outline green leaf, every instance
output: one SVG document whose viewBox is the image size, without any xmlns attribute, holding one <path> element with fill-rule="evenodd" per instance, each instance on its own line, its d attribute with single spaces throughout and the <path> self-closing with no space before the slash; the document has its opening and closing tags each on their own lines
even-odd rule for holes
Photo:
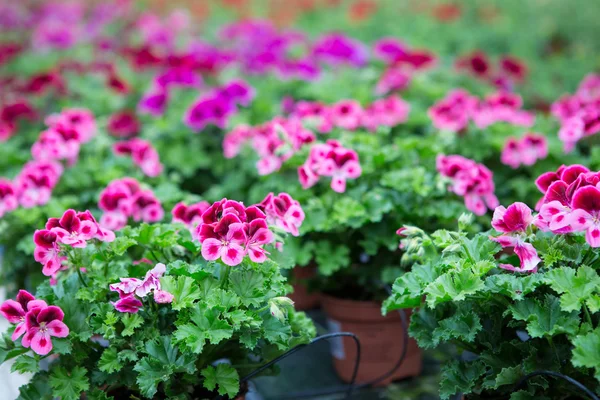
<svg viewBox="0 0 600 400">
<path fill-rule="evenodd" d="M 128 361 L 133 362 L 134 362 L 138 360 L 138 356 L 135 350 L 123 350 L 118 353 L 118 357 L 119 361 L 124 362 Z"/>
<path fill-rule="evenodd" d="M 264 334 L 264 338 L 268 341 L 276 345 L 281 350 L 288 348 L 288 342 L 291 337 L 291 327 L 288 325 L 283 323 L 279 320 L 267 313 L 263 324 Z"/>
<path fill-rule="evenodd" d="M 98 362 L 98 366 L 100 370 L 104 372 L 111 373 L 117 372 L 122 369 L 122 365 L 117 355 L 117 349 L 112 347 L 108 347 L 110 348 L 105 349 L 101 357 Z"/>
<path fill-rule="evenodd" d="M 173 372 L 171 366 L 163 363 L 156 359 L 148 357 L 144 357 L 135 365 L 134 369 L 138 374 L 136 380 L 143 396 L 150 399 L 153 398 L 157 391 L 160 382 L 168 381 L 170 379 Z"/>
<path fill-rule="evenodd" d="M 477 361 L 471 363 L 455 361 L 448 363 L 443 367 L 442 372 L 440 386 L 440 395 L 441 399 L 448 399 L 453 395 L 458 393 L 469 394 L 475 386 L 479 378 L 485 374 L 485 364 L 481 362 Z"/>
<path fill-rule="evenodd" d="M 242 303 L 247 306 L 251 305 L 260 306 L 265 296 L 264 281 L 263 277 L 259 272 L 251 270 L 243 271 L 235 270 L 230 275 L 231 288 L 239 297 Z"/>
<path fill-rule="evenodd" d="M 448 341 L 452 339 L 458 339 L 467 342 L 473 342 L 477 334 L 482 328 L 480 321 L 479 316 L 470 310 L 461 307 L 452 317 L 439 321 L 439 325 L 433 332 L 433 337 L 437 339 L 437 341 Z"/>
<path fill-rule="evenodd" d="M 551 295 L 546 295 L 542 304 L 537 299 L 526 299 L 509 306 L 510 311 L 516 320 L 527 322 L 527 331 L 530 336 L 536 338 L 547 336 L 552 336 L 561 333 L 573 334 L 577 331 L 580 320 L 576 312 L 567 313 L 561 310 L 559 299 Z"/>
<path fill-rule="evenodd" d="M 223 363 L 219 363 L 216 367 L 209 366 L 202 370 L 201 373 L 204 377 L 204 387 L 209 390 L 214 390 L 218 387 L 218 393 L 223 396 L 226 395 L 232 400 L 239 391 L 239 376 L 236 370 L 231 365 Z"/>
<path fill-rule="evenodd" d="M 132 336 L 134 333 L 135 329 L 143 325 L 144 319 L 138 314 L 133 314 L 125 313 L 121 315 L 121 320 L 124 324 L 124 328 L 120 335 L 125 337 Z"/>
<path fill-rule="evenodd" d="M 320 241 L 316 243 L 315 254 L 315 260 L 320 273 L 325 276 L 329 276 L 341 269 L 350 265 L 350 251 L 348 247 L 344 245 L 336 246 L 332 245 L 330 241 Z"/>
<path fill-rule="evenodd" d="M 572 364 L 576 367 L 594 368 L 596 379 L 600 380 L 600 328 L 596 328 L 595 330 L 585 335 L 581 335 L 574 338 L 572 342 L 574 347 L 573 349 Z"/>
<path fill-rule="evenodd" d="M 173 294 L 174 298 L 172 305 L 172 308 L 177 311 L 193 306 L 194 302 L 200 299 L 202 295 L 200 290 L 193 278 L 185 276 L 180 276 L 176 277 L 172 276 L 165 276 L 160 279 L 162 288 L 163 290 Z"/>
<path fill-rule="evenodd" d="M 137 244 L 137 241 L 130 237 L 124 236 L 118 236 L 109 246 L 109 251 L 117 256 L 121 256 L 131 247 Z"/>
<path fill-rule="evenodd" d="M 561 309 L 568 312 L 571 311 L 580 310 L 582 305 L 588 298 L 600 285 L 600 277 L 595 270 L 587 266 L 581 266 L 576 270 L 572 268 L 566 267 L 557 268 L 546 273 L 546 278 L 545 282 L 561 295 L 560 297 Z"/>
<path fill-rule="evenodd" d="M 526 295 L 535 291 L 537 287 L 544 283 L 544 277 L 540 274 L 532 274 L 524 276 L 521 276 L 509 274 L 499 274 L 491 276 L 486 279 L 485 284 L 492 293 L 498 293 L 518 301 L 524 299 Z"/>
<path fill-rule="evenodd" d="M 147 342 L 145 347 L 146 351 L 149 355 L 166 364 L 175 364 L 177 359 L 178 351 L 172 344 L 169 336 L 162 336 L 156 340 L 151 340 Z"/>
<path fill-rule="evenodd" d="M 456 302 L 464 300 L 469 295 L 475 294 L 486 287 L 480 277 L 476 275 L 468 268 L 457 271 L 451 271 L 440 276 L 426 287 L 425 292 L 427 296 L 427 304 L 431 307 L 443 303 L 451 301 Z"/>
<path fill-rule="evenodd" d="M 49 383 L 53 389 L 53 395 L 62 399 L 60 400 L 79 400 L 81 393 L 89 389 L 89 380 L 87 376 L 87 371 L 84 367 L 75 366 L 68 371 L 63 367 L 53 367 L 50 373 Z"/>
<path fill-rule="evenodd" d="M 201 353 L 207 340 L 212 344 L 218 344 L 223 340 L 231 338 L 233 334 L 233 327 L 225 320 L 221 319 L 221 315 L 218 311 L 213 309 L 209 310 L 202 308 L 195 308 L 190 317 L 191 323 L 185 324 L 178 327 L 174 334 L 177 341 L 185 343 L 194 353 Z"/>
<path fill-rule="evenodd" d="M 30 356 L 26 355 L 22 355 L 17 358 L 11 367 L 11 372 L 17 372 L 21 374 L 30 373 L 34 373 L 38 372 L 39 368 L 38 361 L 34 358 Z"/>
</svg>

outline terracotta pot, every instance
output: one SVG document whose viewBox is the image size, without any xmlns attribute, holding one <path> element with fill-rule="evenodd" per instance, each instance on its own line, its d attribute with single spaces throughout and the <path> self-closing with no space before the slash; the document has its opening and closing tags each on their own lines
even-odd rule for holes
<svg viewBox="0 0 600 400">
<path fill-rule="evenodd" d="M 398 312 L 392 312 L 384 317 L 381 313 L 381 303 L 346 300 L 323 295 L 322 300 L 323 309 L 328 318 L 328 324 L 330 332 L 352 332 L 358 336 L 361 346 L 361 358 L 356 383 L 365 383 L 378 378 L 392 370 L 402 354 L 405 333 Z M 347 382 L 351 380 L 356 358 L 356 347 L 352 338 L 343 337 L 330 340 L 332 355 L 336 372 L 343 381 Z M 389 377 L 377 383 L 376 386 L 385 386 L 396 380 L 404 378 L 418 376 L 422 368 L 422 354 L 414 339 L 409 338 L 407 353 L 403 362 Z M 405 311 L 410 317 L 410 310 Z"/>
<path fill-rule="evenodd" d="M 319 307 L 321 302 L 321 294 L 318 292 L 309 292 L 306 285 L 306 280 L 315 277 L 317 273 L 317 268 L 314 266 L 301 267 L 297 266 L 292 271 L 292 284 L 294 291 L 288 297 L 294 301 L 295 305 L 295 309 L 300 311 L 313 309 Z"/>
</svg>

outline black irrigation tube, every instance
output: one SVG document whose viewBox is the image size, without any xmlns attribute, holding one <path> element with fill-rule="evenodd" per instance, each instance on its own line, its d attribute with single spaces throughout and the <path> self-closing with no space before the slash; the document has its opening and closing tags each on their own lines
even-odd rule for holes
<svg viewBox="0 0 600 400">
<path fill-rule="evenodd" d="M 566 381 L 575 386 L 587 395 L 590 399 L 595 400 L 600 400 L 600 398 L 584 385 L 578 381 L 566 375 L 552 371 L 540 370 L 531 373 L 523 377 L 515 386 L 513 390 L 515 392 L 525 385 L 526 381 L 533 377 L 538 376 L 550 376 L 562 379 Z"/>
</svg>

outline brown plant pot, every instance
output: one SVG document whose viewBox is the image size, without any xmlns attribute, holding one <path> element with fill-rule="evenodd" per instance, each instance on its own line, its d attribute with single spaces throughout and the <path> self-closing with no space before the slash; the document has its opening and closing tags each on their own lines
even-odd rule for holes
<svg viewBox="0 0 600 400">
<path fill-rule="evenodd" d="M 292 280 L 293 292 L 288 297 L 294 301 L 295 307 L 296 310 L 301 311 L 313 309 L 319 307 L 321 302 L 321 293 L 317 292 L 309 292 L 306 285 L 306 280 L 315 277 L 317 273 L 317 268 L 314 266 L 301 267 L 297 266 L 292 269 Z"/>
<path fill-rule="evenodd" d="M 384 317 L 381 313 L 381 303 L 349 300 L 322 295 L 322 306 L 328 318 L 328 324 L 330 332 L 351 332 L 358 336 L 361 346 L 361 358 L 356 383 L 362 383 L 369 382 L 382 376 L 393 369 L 402 354 L 405 333 L 398 313 L 393 312 Z M 343 337 L 330 340 L 334 365 L 337 373 L 343 381 L 350 382 L 355 364 L 356 356 L 356 345 L 351 337 Z M 378 386 L 385 386 L 398 379 L 417 376 L 421 373 L 422 365 L 422 354 L 414 339 L 409 338 L 407 353 L 402 363 L 392 375 L 375 384 Z M 409 317 L 411 312 L 406 310 Z"/>
</svg>

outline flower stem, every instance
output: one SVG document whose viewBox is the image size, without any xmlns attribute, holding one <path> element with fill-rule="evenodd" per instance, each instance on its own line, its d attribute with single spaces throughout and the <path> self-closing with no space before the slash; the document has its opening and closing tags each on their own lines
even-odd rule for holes
<svg viewBox="0 0 600 400">
<path fill-rule="evenodd" d="M 221 265 L 220 274 L 220 288 L 224 288 L 227 283 L 231 271 L 231 267 L 227 265 L 223 264 Z"/>
<path fill-rule="evenodd" d="M 553 350 L 557 359 L 558 362 L 560 366 L 561 365 L 561 361 L 556 347 L 551 336 L 547 336 L 547 339 L 550 346 Z"/>
<path fill-rule="evenodd" d="M 593 329 L 594 325 L 593 327 L 593 322 L 591 316 L 591 315 L 587 306 L 587 305 L 584 304 L 583 307 L 586 317 L 587 322 L 592 326 Z"/>
<path fill-rule="evenodd" d="M 84 287 L 88 287 L 87 283 L 85 281 L 81 272 L 81 268 L 80 267 L 76 267 L 76 270 L 80 281 Z"/>
</svg>

